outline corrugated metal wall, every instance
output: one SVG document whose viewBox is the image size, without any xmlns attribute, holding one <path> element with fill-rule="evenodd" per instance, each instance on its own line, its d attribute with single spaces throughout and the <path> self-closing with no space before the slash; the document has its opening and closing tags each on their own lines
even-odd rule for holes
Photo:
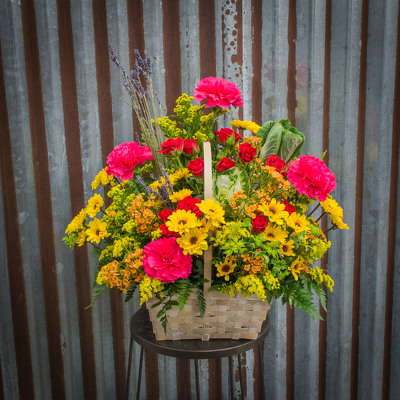
<svg viewBox="0 0 400 400">
<path fill-rule="evenodd" d="M 313 321 L 302 312 L 294 312 L 276 303 L 271 310 L 272 330 L 265 343 L 264 360 L 267 399 L 396 399 L 400 390 L 400 240 L 398 195 L 399 179 L 400 81 L 399 8 L 398 0 L 142 0 L 0 0 L 0 160 L 1 164 L 0 229 L 0 340 L 0 399 L 110 399 L 123 397 L 129 339 L 128 320 L 138 305 L 137 299 L 126 305 L 117 293 L 103 295 L 89 311 L 94 262 L 85 248 L 72 253 L 61 242 L 66 225 L 90 196 L 90 184 L 114 145 L 130 140 L 137 125 L 129 108 L 120 98 L 126 98 L 117 68 L 109 62 L 106 43 L 110 40 L 126 67 L 132 60 L 130 50 L 137 48 L 151 58 L 157 91 L 171 112 L 175 98 L 183 91 L 191 93 L 199 79 L 212 74 L 235 81 L 242 90 L 245 106 L 239 116 L 259 123 L 288 117 L 307 137 L 305 151 L 316 155 L 327 149 L 329 164 L 336 174 L 338 183 L 335 196 L 343 207 L 350 231 L 329 233 L 333 246 L 325 263 L 337 285 L 328 299 L 328 312 L 325 322 Z M 187 361 L 147 354 L 144 394 L 147 398 L 178 399 L 194 398 L 194 380 Z M 227 397 L 227 361 L 201 361 L 201 398 L 219 399 Z M 248 399 L 260 397 L 260 375 L 252 370 L 258 359 L 253 352 L 247 352 L 244 365 Z M 139 348 L 135 347 L 134 364 L 137 373 Z M 136 377 L 130 386 L 133 394 Z"/>
</svg>

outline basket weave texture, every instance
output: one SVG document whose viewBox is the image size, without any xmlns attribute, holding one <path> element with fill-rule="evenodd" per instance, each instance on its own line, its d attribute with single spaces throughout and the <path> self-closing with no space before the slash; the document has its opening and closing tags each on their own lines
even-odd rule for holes
<svg viewBox="0 0 400 400">
<path fill-rule="evenodd" d="M 169 340 L 200 339 L 204 340 L 215 339 L 256 339 L 269 310 L 270 306 L 266 301 L 262 301 L 258 296 L 244 297 L 238 293 L 233 298 L 216 291 L 208 291 L 211 285 L 212 247 L 210 246 L 204 253 L 204 277 L 207 281 L 204 285 L 204 295 L 206 302 L 206 311 L 201 318 L 197 298 L 193 293 L 185 305 L 183 311 L 179 311 L 179 306 L 174 306 L 166 314 L 168 321 L 166 334 L 157 316 L 160 306 L 151 308 L 158 300 L 153 298 L 148 300 L 146 304 L 153 327 L 153 331 L 157 340 Z M 203 145 L 204 151 L 204 200 L 212 198 L 212 164 L 211 145 L 206 141 Z M 172 297 L 172 301 L 179 299 Z"/>
<path fill-rule="evenodd" d="M 256 339 L 261 329 L 262 324 L 266 318 L 270 306 L 266 301 L 262 301 L 255 295 L 246 298 L 238 293 L 234 298 L 216 291 L 209 292 L 206 312 L 203 317 L 200 316 L 197 298 L 194 294 L 191 296 L 185 305 L 183 311 L 179 311 L 179 306 L 173 306 L 171 310 L 167 311 L 168 324 L 166 334 L 156 315 L 160 309 L 160 306 L 153 308 L 150 307 L 159 300 L 150 298 L 146 303 L 153 326 L 153 331 L 157 340 L 173 340 L 196 339 L 206 340 L 213 339 Z"/>
</svg>

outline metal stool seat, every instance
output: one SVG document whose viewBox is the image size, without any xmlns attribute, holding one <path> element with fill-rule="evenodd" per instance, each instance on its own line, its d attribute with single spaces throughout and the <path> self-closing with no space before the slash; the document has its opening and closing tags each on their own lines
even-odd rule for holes
<svg viewBox="0 0 400 400">
<path fill-rule="evenodd" d="M 157 341 L 153 333 L 152 326 L 147 309 L 142 307 L 132 316 L 130 324 L 130 330 L 131 334 L 128 364 L 126 391 L 126 399 L 129 399 L 129 386 L 131 371 L 133 344 L 135 340 L 141 347 L 136 399 L 139 400 L 142 370 L 143 366 L 144 349 L 160 354 L 177 358 L 193 359 L 195 367 L 196 389 L 197 399 L 200 400 L 198 366 L 198 359 L 211 359 L 229 357 L 230 387 L 231 398 L 234 399 L 233 382 L 233 362 L 232 357 L 237 355 L 239 364 L 241 363 L 240 354 L 259 346 L 259 363 L 261 370 L 261 376 L 263 376 L 262 344 L 270 330 L 269 317 L 264 321 L 261 331 L 257 339 L 251 340 L 213 339 L 208 341 L 194 340 L 168 341 Z M 239 367 L 239 376 L 241 393 L 243 393 L 243 385 L 241 369 Z M 263 379 L 262 380 L 262 390 L 263 396 L 265 399 L 265 391 Z"/>
</svg>

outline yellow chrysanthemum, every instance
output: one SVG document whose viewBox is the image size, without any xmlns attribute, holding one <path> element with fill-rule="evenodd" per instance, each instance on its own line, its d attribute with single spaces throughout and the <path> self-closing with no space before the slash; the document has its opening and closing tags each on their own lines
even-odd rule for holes
<svg viewBox="0 0 400 400">
<path fill-rule="evenodd" d="M 166 182 L 164 177 L 160 177 L 160 178 L 149 185 L 152 190 L 157 191 L 161 186 L 165 185 Z"/>
<path fill-rule="evenodd" d="M 87 241 L 94 243 L 99 243 L 101 239 L 105 238 L 105 237 L 109 236 L 106 229 L 107 228 L 107 224 L 96 218 L 94 220 L 89 223 L 89 227 L 86 231 L 87 237 Z"/>
<path fill-rule="evenodd" d="M 65 232 L 68 234 L 75 232 L 79 230 L 83 229 L 83 225 L 86 219 L 86 209 L 82 209 L 73 219 L 69 224 Z"/>
<path fill-rule="evenodd" d="M 280 247 L 279 249 L 282 255 L 287 256 L 295 256 L 295 254 L 293 251 L 294 247 L 294 243 L 293 240 L 289 240 L 289 241 L 281 243 Z"/>
<path fill-rule="evenodd" d="M 217 273 L 217 277 L 221 277 L 224 276 L 226 281 L 229 281 L 229 275 L 233 272 L 237 265 L 231 260 L 226 260 L 217 264 L 216 263 Z"/>
<path fill-rule="evenodd" d="M 83 246 L 86 242 L 87 235 L 86 231 L 82 231 L 78 233 L 78 237 L 76 243 L 79 247 Z"/>
<path fill-rule="evenodd" d="M 234 120 L 230 122 L 229 123 L 229 124 L 240 129 L 247 130 L 249 130 L 254 133 L 257 133 L 260 128 L 261 127 L 257 124 L 251 121 L 248 121 Z"/>
<path fill-rule="evenodd" d="M 344 223 L 342 219 L 332 219 L 333 224 L 338 228 L 341 229 L 349 230 L 349 226 L 345 223 Z"/>
<path fill-rule="evenodd" d="M 181 235 L 181 237 L 177 239 L 177 242 L 183 250 L 183 254 L 198 255 L 202 255 L 203 251 L 207 250 L 208 246 L 206 239 L 208 235 L 204 229 L 198 228 L 193 228 L 186 232 Z"/>
<path fill-rule="evenodd" d="M 301 272 L 303 271 L 307 273 L 309 273 L 310 272 L 304 260 L 300 258 L 297 258 L 296 260 L 292 262 L 288 269 L 292 274 L 296 281 L 297 281 Z"/>
<path fill-rule="evenodd" d="M 92 190 L 94 190 L 100 185 L 105 186 L 109 184 L 113 185 L 114 183 L 114 176 L 112 175 L 108 175 L 104 168 L 97 174 L 97 175 L 91 185 Z"/>
<path fill-rule="evenodd" d="M 220 224 L 225 223 L 224 216 L 225 212 L 223 208 L 217 203 L 211 199 L 200 201 L 202 202 L 198 204 L 198 207 L 212 223 L 214 227 L 218 227 Z"/>
<path fill-rule="evenodd" d="M 182 210 L 178 209 L 171 214 L 168 218 L 166 225 L 170 231 L 176 232 L 182 235 L 183 234 L 191 229 L 202 226 L 201 221 L 197 218 L 195 214 L 190 211 Z"/>
<path fill-rule="evenodd" d="M 288 235 L 288 234 L 285 230 L 278 226 L 275 226 L 271 224 L 269 224 L 266 228 L 262 234 L 267 241 L 275 242 L 275 241 L 283 243 L 286 239 Z"/>
<path fill-rule="evenodd" d="M 96 193 L 95 195 L 88 200 L 88 204 L 86 208 L 86 211 L 89 216 L 92 217 L 96 216 L 100 210 L 104 203 L 102 196 Z"/>
<path fill-rule="evenodd" d="M 175 192 L 169 196 L 170 201 L 174 203 L 178 202 L 185 198 L 185 197 L 189 196 L 193 193 L 191 190 L 187 189 L 182 189 L 181 191 Z"/>
<path fill-rule="evenodd" d="M 285 209 L 285 205 L 281 203 L 274 198 L 268 203 L 264 203 L 260 205 L 258 209 L 268 218 L 270 222 L 273 222 L 279 225 L 282 225 L 284 220 L 289 216 L 289 214 Z"/>
<path fill-rule="evenodd" d="M 286 221 L 288 226 L 292 228 L 297 233 L 299 233 L 307 230 L 309 226 L 309 223 L 306 216 L 305 215 L 294 212 L 289 215 L 289 216 Z"/>
<path fill-rule="evenodd" d="M 173 186 L 174 185 L 179 181 L 179 180 L 188 178 L 192 176 L 192 175 L 188 169 L 186 168 L 182 168 L 172 173 L 174 174 L 169 175 L 169 178 Z"/>
</svg>

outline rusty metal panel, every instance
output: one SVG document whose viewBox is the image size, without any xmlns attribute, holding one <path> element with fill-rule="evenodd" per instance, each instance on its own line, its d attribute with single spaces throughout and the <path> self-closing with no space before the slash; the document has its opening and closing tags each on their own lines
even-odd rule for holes
<svg viewBox="0 0 400 400">
<path fill-rule="evenodd" d="M 399 96 L 394 87 L 400 88 L 399 67 L 399 6 L 396 0 L 307 1 L 303 0 L 211 0 L 203 1 L 117 0 L 85 1 L 5 0 L 0 3 L 0 38 L 7 121 L 0 119 L 1 144 L 9 133 L 13 169 L 2 161 L 3 175 L 0 204 L 0 269 L 3 273 L 1 288 L 0 361 L 4 399 L 23 398 L 32 381 L 34 398 L 47 399 L 57 392 L 61 397 L 79 399 L 90 393 L 98 399 L 115 398 L 122 394 L 128 354 L 130 317 L 140 304 L 137 293 L 129 304 L 114 295 L 103 294 L 90 311 L 84 311 L 80 298 L 90 290 L 79 282 L 86 273 L 76 269 L 77 258 L 60 242 L 78 200 L 70 195 L 75 192 L 86 201 L 91 195 L 91 181 L 102 167 L 106 135 L 111 135 L 115 145 L 132 140 L 136 124 L 117 67 L 109 61 L 109 86 L 112 115 L 112 132 L 102 131 L 102 101 L 97 72 L 105 66 L 97 58 L 96 51 L 103 46 L 95 31 L 101 10 L 105 16 L 107 36 L 127 70 L 132 67 L 130 52 L 143 41 L 145 55 L 151 58 L 155 87 L 163 104 L 173 104 L 175 92 L 192 94 L 197 81 L 208 71 L 236 82 L 242 92 L 246 107 L 224 118 L 274 120 L 290 117 L 306 136 L 305 152 L 317 155 L 328 149 L 327 162 L 336 175 L 338 186 L 332 196 L 342 205 L 349 232 L 328 232 L 333 244 L 325 264 L 335 280 L 335 291 L 329 295 L 326 322 L 312 320 L 300 310 L 292 314 L 277 300 L 270 311 L 271 331 L 264 345 L 264 378 L 267 398 L 279 400 L 288 396 L 300 399 L 396 398 L 399 390 L 400 353 L 399 331 L 399 247 L 398 160 Z M 142 398 L 151 392 L 159 398 L 174 399 L 187 392 L 196 398 L 193 362 L 189 379 L 182 391 L 175 374 L 183 366 L 170 357 L 149 357 L 142 381 Z M 239 387 L 238 367 L 244 372 L 248 399 L 259 396 L 259 376 L 252 370 L 258 362 L 255 353 L 248 352 L 240 365 L 234 364 L 236 395 Z M 222 387 L 221 398 L 228 398 L 228 361 L 224 360 L 216 379 L 210 383 L 208 361 L 199 362 L 201 398 L 211 398 L 208 384 Z M 27 22 L 36 23 L 41 91 L 31 94 L 32 82 L 27 81 L 35 43 L 23 37 Z M 16 310 L 18 296 L 8 282 L 16 282 L 11 267 L 19 262 L 18 250 L 9 254 L 5 243 L 17 231 L 25 300 Z M 55 261 L 52 271 L 56 276 L 58 301 L 54 305 L 45 290 L 43 256 L 54 253 Z M 37 216 L 48 198 L 51 202 L 52 244 L 43 247 L 45 222 Z M 5 223 L 11 205 L 4 189 L 15 185 L 15 230 Z M 48 169 L 50 193 L 37 193 L 39 164 Z M 40 124 L 31 111 L 36 109 L 33 98 L 43 102 L 44 132 L 31 132 Z M 133 397 L 137 378 L 140 348 L 135 343 L 130 391 Z M 51 369 L 60 362 L 52 355 L 59 340 L 62 357 L 59 377 Z M 34 139 L 45 134 L 47 149 L 38 156 Z M 95 262 L 87 251 L 88 278 L 94 279 Z M 28 340 L 27 365 L 22 364 L 20 350 Z M 68 74 L 62 60 L 70 62 L 75 74 Z M 48 332 L 56 332 L 59 323 L 60 338 L 49 337 Z M 70 174 L 82 174 L 82 182 L 78 184 Z M 23 12 L 34 7 L 30 22 Z M 66 388 L 53 388 L 59 378 Z M 71 133 L 80 138 L 71 146 Z M 59 315 L 59 321 L 48 320 L 50 315 Z M 71 105 L 73 116 L 64 114 Z M 27 333 L 19 330 L 26 323 Z"/>
</svg>

